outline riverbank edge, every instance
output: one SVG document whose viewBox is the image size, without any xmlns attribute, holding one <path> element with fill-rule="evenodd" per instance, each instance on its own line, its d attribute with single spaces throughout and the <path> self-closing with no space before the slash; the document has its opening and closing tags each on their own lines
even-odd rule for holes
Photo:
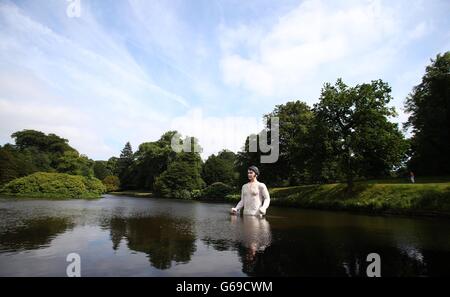
<svg viewBox="0 0 450 297">
<path fill-rule="evenodd" d="M 53 194 L 40 193 L 18 194 L 4 193 L 0 193 L 0 198 L 14 199 L 30 199 L 30 200 L 34 199 L 39 200 L 39 199 L 54 200 L 97 200 L 102 198 L 104 194 L 80 195 L 82 196 L 64 196 L 64 194 L 57 194 L 51 193 Z"/>
<path fill-rule="evenodd" d="M 311 209 L 338 211 L 347 211 L 361 213 L 381 215 L 394 215 L 436 217 L 445 217 L 450 218 L 450 182 L 414 184 L 377 184 L 365 182 L 357 182 L 350 192 L 346 185 L 341 183 L 333 184 L 307 185 L 279 188 L 269 188 L 271 199 L 271 205 L 276 206 Z M 141 191 L 126 191 L 122 192 L 111 192 L 107 194 L 148 198 L 165 198 L 155 197 L 151 192 Z M 225 199 L 192 199 L 196 201 L 210 202 L 237 203 L 240 199 L 240 193 L 226 195 Z"/>
</svg>

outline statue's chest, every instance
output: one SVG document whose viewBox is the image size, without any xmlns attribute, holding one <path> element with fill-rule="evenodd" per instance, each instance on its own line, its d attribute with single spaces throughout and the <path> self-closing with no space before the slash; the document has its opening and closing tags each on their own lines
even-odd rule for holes
<svg viewBox="0 0 450 297">
<path fill-rule="evenodd" d="M 255 198 L 259 197 L 259 189 L 258 185 L 248 185 L 248 190 L 249 196 Z"/>
</svg>

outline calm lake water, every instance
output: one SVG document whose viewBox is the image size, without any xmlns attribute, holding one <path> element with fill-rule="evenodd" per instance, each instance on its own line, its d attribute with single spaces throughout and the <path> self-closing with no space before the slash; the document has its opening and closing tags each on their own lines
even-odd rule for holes
<svg viewBox="0 0 450 297">
<path fill-rule="evenodd" d="M 231 205 L 227 204 L 105 195 L 101 200 L 65 200 L 61 201 L 0 199 L 0 276 L 66 276 L 66 256 L 73 251 L 81 256 L 81 276 L 354 276 L 366 276 L 367 258 L 368 253 L 378 253 L 381 258 L 381 276 L 429 276 L 450 274 L 450 219 L 412 218 L 372 216 L 335 212 L 270 207 L 266 218 L 231 216 L 228 212 Z"/>
</svg>

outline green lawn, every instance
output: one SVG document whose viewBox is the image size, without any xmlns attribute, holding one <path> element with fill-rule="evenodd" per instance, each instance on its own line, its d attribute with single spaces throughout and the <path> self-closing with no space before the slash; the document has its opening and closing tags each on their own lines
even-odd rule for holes
<svg viewBox="0 0 450 297">
<path fill-rule="evenodd" d="M 346 184 L 338 183 L 334 184 L 312 185 L 278 188 L 270 188 L 271 204 L 275 205 L 322 209 L 339 210 L 350 210 L 379 213 L 419 214 L 428 215 L 450 215 L 450 182 L 439 179 L 434 179 L 430 178 L 423 182 L 419 182 L 414 184 L 396 180 L 384 180 L 356 182 L 352 191 L 348 192 Z M 241 197 L 237 194 L 227 196 L 227 200 L 231 202 L 237 202 Z"/>
</svg>

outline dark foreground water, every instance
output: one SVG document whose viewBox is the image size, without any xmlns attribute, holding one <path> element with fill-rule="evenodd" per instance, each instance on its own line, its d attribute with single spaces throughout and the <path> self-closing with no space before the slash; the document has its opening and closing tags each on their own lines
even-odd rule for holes
<svg viewBox="0 0 450 297">
<path fill-rule="evenodd" d="M 65 276 L 67 264 L 66 258 L 69 253 L 79 253 L 81 261 L 81 276 L 319 276 L 366 276 L 367 258 L 368 253 L 378 253 L 381 258 L 381 276 L 417 276 L 450 275 L 450 220 L 369 216 L 345 213 L 270 207 L 266 218 L 231 216 L 228 212 L 231 205 L 188 201 L 106 196 L 101 200 L 77 200 L 61 201 L 0 199 L 0 276 Z"/>
</svg>

